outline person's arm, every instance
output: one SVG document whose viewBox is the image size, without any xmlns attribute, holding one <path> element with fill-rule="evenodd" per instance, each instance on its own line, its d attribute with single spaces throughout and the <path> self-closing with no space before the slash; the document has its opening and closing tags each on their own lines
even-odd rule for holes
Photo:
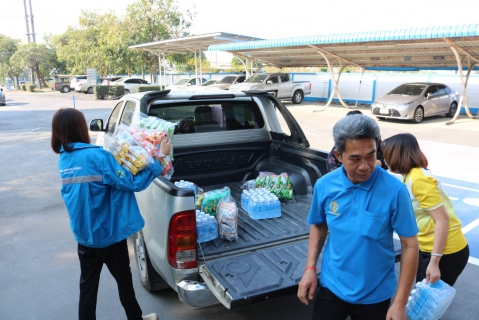
<svg viewBox="0 0 479 320">
<path fill-rule="evenodd" d="M 428 212 L 435 221 L 434 240 L 433 249 L 433 253 L 442 254 L 444 250 L 446 243 L 448 230 L 449 218 L 446 210 L 444 205 L 437 208 Z M 440 256 L 431 256 L 429 264 L 426 270 L 426 281 L 428 282 L 435 283 L 440 279 L 441 275 L 439 268 Z"/>
<path fill-rule="evenodd" d="M 297 295 L 300 301 L 306 305 L 308 305 L 309 300 L 313 300 L 318 283 L 317 275 L 315 269 L 317 260 L 322 249 L 324 245 L 328 229 L 327 224 L 323 223 L 319 225 L 312 225 L 310 229 L 310 234 L 309 238 L 308 251 L 306 266 L 303 276 L 299 284 L 298 291 Z M 309 267 L 315 267 L 313 268 L 307 268 Z"/>
<path fill-rule="evenodd" d="M 418 255 L 419 249 L 417 236 L 409 237 L 400 237 L 401 245 L 402 246 L 400 270 L 400 274 L 397 292 L 393 303 L 389 309 L 387 315 L 386 320 L 406 320 L 406 313 L 405 308 L 408 300 L 409 294 L 415 279 L 418 263 Z"/>
</svg>

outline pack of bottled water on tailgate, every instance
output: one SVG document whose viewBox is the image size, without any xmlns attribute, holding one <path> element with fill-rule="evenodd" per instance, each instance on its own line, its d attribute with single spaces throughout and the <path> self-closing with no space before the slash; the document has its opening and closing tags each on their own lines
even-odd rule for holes
<svg viewBox="0 0 479 320">
<path fill-rule="evenodd" d="M 243 190 L 241 198 L 241 206 L 248 214 L 252 219 L 258 219 L 275 218 L 281 216 L 281 204 L 277 196 L 273 195 L 268 189 L 262 188 L 256 188 L 258 189 L 247 190 Z"/>
<path fill-rule="evenodd" d="M 199 210 L 196 210 L 196 222 L 198 239 L 197 240 L 198 243 L 202 243 L 213 240 L 218 238 L 218 224 L 214 216 L 209 215 L 204 213 Z"/>
<path fill-rule="evenodd" d="M 411 292 L 406 308 L 406 313 L 409 320 L 439 320 L 450 304 L 455 296 L 456 290 L 441 280 L 433 284 L 427 283 L 425 279 L 416 284 L 415 288 Z"/>
<path fill-rule="evenodd" d="M 195 195 L 195 203 L 197 200 L 197 196 L 198 198 L 197 191 L 196 187 L 194 183 L 187 181 L 181 180 L 173 183 L 179 188 L 184 188 L 193 190 Z"/>
</svg>

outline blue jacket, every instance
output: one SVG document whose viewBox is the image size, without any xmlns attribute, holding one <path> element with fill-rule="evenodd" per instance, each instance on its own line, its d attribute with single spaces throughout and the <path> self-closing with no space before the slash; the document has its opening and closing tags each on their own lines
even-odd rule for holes
<svg viewBox="0 0 479 320">
<path fill-rule="evenodd" d="M 62 183 L 61 193 L 70 217 L 70 226 L 78 243 L 88 247 L 101 248 L 109 246 L 125 239 L 142 229 L 144 225 L 144 221 L 139 211 L 134 192 L 146 189 L 153 180 L 161 174 L 162 169 L 160 164 L 156 161 L 134 176 L 129 171 L 120 166 L 116 160 L 109 152 L 98 146 L 82 143 L 73 143 L 73 150 L 66 152 L 62 147 L 58 161 Z"/>
</svg>

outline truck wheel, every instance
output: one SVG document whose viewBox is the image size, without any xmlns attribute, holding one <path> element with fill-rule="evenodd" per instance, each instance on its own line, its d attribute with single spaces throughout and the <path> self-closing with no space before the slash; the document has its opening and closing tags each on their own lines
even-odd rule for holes
<svg viewBox="0 0 479 320">
<path fill-rule="evenodd" d="M 146 247 L 144 241 L 142 231 L 139 231 L 133 235 L 133 241 L 134 249 L 138 270 L 140 281 L 143 287 L 148 291 L 155 291 L 165 289 L 170 287 L 166 282 L 154 269 L 151 264 Z"/>
<path fill-rule="evenodd" d="M 293 104 L 299 104 L 301 103 L 303 99 L 303 95 L 302 91 L 298 90 L 294 92 L 292 99 Z"/>
<path fill-rule="evenodd" d="M 92 87 L 90 87 L 87 89 L 87 93 L 89 94 L 93 94 L 93 90 Z"/>
<path fill-rule="evenodd" d="M 68 86 L 64 86 L 61 88 L 61 92 L 63 93 L 67 93 L 70 92 L 70 87 Z"/>
</svg>

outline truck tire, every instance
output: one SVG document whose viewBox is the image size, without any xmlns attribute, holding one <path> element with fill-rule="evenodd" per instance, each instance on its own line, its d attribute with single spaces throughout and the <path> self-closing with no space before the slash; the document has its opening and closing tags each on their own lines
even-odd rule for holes
<svg viewBox="0 0 479 320">
<path fill-rule="evenodd" d="M 296 90 L 293 95 L 292 98 L 293 105 L 294 104 L 300 104 L 302 102 L 303 98 L 303 92 L 300 90 Z"/>
<path fill-rule="evenodd" d="M 87 89 L 87 93 L 89 94 L 93 94 L 93 89 L 94 88 L 90 87 Z"/>
<path fill-rule="evenodd" d="M 61 88 L 61 92 L 63 93 L 67 93 L 70 92 L 70 87 L 68 86 L 64 86 Z"/>
<path fill-rule="evenodd" d="M 144 242 L 142 231 L 139 231 L 133 235 L 133 243 L 136 260 L 138 271 L 139 278 L 142 285 L 148 292 L 155 291 L 165 289 L 170 287 L 167 283 L 154 269 L 149 258 L 146 246 Z"/>
</svg>

